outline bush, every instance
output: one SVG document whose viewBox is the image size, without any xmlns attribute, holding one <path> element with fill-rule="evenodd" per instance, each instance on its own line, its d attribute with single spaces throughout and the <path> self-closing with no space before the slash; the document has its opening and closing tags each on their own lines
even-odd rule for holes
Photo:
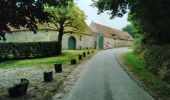
<svg viewBox="0 0 170 100">
<path fill-rule="evenodd" d="M 14 43 L 10 43 L 9 42 L 5 43 L 0 43 L 0 61 L 2 61 L 14 59 L 19 59 L 32 58 L 36 58 L 43 57 L 52 56 L 56 55 L 56 43 L 58 42 L 32 42 L 16 43 L 18 42 Z"/>
<path fill-rule="evenodd" d="M 143 37 L 138 34 L 135 34 L 139 36 L 136 36 L 136 37 L 134 41 L 133 50 L 133 51 L 135 55 L 139 55 L 143 52 L 144 48 L 144 45 L 142 45 L 142 42 L 141 42 L 143 38 Z"/>
<path fill-rule="evenodd" d="M 160 77 L 160 79 L 164 80 L 169 83 L 170 83 L 170 44 L 164 45 L 146 45 L 142 44 L 141 39 L 142 38 L 136 38 L 135 40 L 134 47 L 134 51 L 133 51 L 134 53 L 140 61 L 144 63 L 147 67 L 147 69 L 148 69 L 156 75 Z"/>
<path fill-rule="evenodd" d="M 169 78 L 170 80 L 170 46 L 169 44 L 167 45 L 156 45 L 148 47 L 145 50 L 143 55 L 145 64 L 146 64 L 147 67 L 148 65 L 148 69 L 150 69 L 153 73 L 157 75 L 162 79 L 168 82 L 169 84 L 170 82 Z"/>
</svg>

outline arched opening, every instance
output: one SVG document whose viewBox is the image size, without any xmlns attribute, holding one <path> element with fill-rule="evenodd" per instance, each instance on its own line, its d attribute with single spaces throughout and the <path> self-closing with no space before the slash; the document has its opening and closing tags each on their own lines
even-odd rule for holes
<svg viewBox="0 0 170 100">
<path fill-rule="evenodd" d="M 101 36 L 103 35 L 99 36 L 98 45 L 99 49 L 103 49 L 103 36 Z"/>
<path fill-rule="evenodd" d="M 76 50 L 76 38 L 72 36 L 70 36 L 68 42 L 68 49 L 71 50 Z"/>
<path fill-rule="evenodd" d="M 95 41 L 94 45 L 94 49 L 97 49 L 97 42 Z"/>
</svg>

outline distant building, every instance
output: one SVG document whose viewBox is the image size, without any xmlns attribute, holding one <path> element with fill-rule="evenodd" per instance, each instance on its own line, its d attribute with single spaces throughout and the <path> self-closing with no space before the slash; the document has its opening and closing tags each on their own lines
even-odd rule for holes
<svg viewBox="0 0 170 100">
<path fill-rule="evenodd" d="M 92 22 L 89 27 L 88 26 L 86 30 L 84 33 L 78 34 L 64 34 L 62 42 L 62 45 L 63 49 L 75 50 L 76 49 L 106 49 L 113 48 L 119 46 L 128 46 L 132 44 L 133 42 L 133 37 L 126 32 L 121 32 L 123 31 L 118 30 L 102 25 Z M 21 30 L 12 29 L 12 33 L 7 33 L 6 35 L 7 41 L 4 42 L 36 42 L 51 41 L 55 41 L 57 40 L 58 32 L 57 32 L 54 30 L 49 30 L 47 26 L 42 25 L 44 26 L 39 25 L 39 29 L 37 33 L 35 34 L 27 29 L 23 28 L 19 29 Z M 3 42 L 5 41 L 0 41 Z"/>
</svg>

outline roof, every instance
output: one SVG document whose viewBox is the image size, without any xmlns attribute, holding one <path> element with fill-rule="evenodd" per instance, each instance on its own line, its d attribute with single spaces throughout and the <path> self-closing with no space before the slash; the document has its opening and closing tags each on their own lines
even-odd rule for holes
<svg viewBox="0 0 170 100">
<path fill-rule="evenodd" d="M 135 40 L 133 38 L 129 33 L 121 31 L 122 30 L 118 30 L 104 25 L 98 24 L 94 22 L 92 22 L 91 25 L 94 25 L 97 31 L 102 33 L 104 37 L 106 37 L 113 38 L 115 35 L 115 38 L 126 40 Z"/>
<path fill-rule="evenodd" d="M 11 27 L 9 26 L 11 32 L 18 31 L 28 31 L 29 29 L 25 27 L 19 27 L 19 29 L 17 29 L 13 27 Z M 46 23 L 42 24 L 37 24 L 39 30 L 44 29 L 48 29 L 48 24 Z"/>
<path fill-rule="evenodd" d="M 87 25 L 86 32 L 85 30 L 84 35 L 94 35 L 99 33 L 93 32 Z"/>
<path fill-rule="evenodd" d="M 95 35 L 99 33 L 97 33 L 92 31 L 89 27 L 88 25 L 85 31 L 85 33 L 84 31 L 82 35 Z M 49 27 L 47 23 L 43 23 L 45 24 L 37 24 L 39 30 L 42 30 L 49 29 Z M 10 27 L 10 31 L 12 32 L 17 31 L 28 31 L 29 29 L 25 27 L 20 27 L 20 29 L 16 29 L 12 27 Z"/>
</svg>

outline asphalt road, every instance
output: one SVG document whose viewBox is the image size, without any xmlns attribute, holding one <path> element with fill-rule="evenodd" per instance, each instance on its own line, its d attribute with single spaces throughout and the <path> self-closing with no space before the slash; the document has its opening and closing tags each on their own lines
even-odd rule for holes
<svg viewBox="0 0 170 100">
<path fill-rule="evenodd" d="M 85 67 L 83 71 L 81 72 L 80 77 L 75 84 L 69 95 L 66 99 L 67 100 L 153 100 L 153 98 L 146 92 L 134 81 L 128 75 L 121 67 L 117 61 L 116 59 L 116 55 L 119 53 L 126 52 L 130 50 L 131 49 L 125 48 L 119 48 L 115 49 L 105 50 L 97 53 L 93 58 L 83 65 Z"/>
</svg>

